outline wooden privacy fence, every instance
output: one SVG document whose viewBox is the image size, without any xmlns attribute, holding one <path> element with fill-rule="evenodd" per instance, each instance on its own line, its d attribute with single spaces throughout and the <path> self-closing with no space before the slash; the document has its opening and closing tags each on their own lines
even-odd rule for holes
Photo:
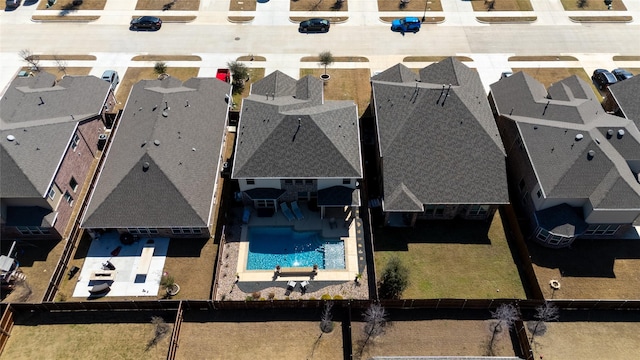
<svg viewBox="0 0 640 360">
<path fill-rule="evenodd" d="M 14 323 L 14 315 L 13 311 L 10 305 L 5 308 L 0 319 L 0 354 L 1 354 L 8 340 L 11 335 L 11 331 L 13 327 Z"/>
<path fill-rule="evenodd" d="M 168 353 L 167 360 L 171 360 L 175 359 L 176 354 L 178 347 L 178 342 L 180 330 L 183 319 L 183 313 L 182 302 L 180 302 L 178 308 L 170 341 Z"/>
<path fill-rule="evenodd" d="M 12 303 L 11 306 L 15 312 L 80 311 L 124 311 L 155 310 L 174 311 L 181 307 L 184 311 L 201 310 L 231 310 L 254 309 L 302 309 L 306 308 L 319 309 L 324 306 L 325 300 L 308 300 L 296 299 L 294 300 L 234 301 L 188 300 L 99 301 L 27 303 Z M 405 300 L 382 300 L 378 302 L 387 309 L 428 309 L 435 310 L 439 309 L 460 310 L 495 310 L 500 304 L 513 304 L 523 310 L 533 310 L 544 303 L 544 300 L 492 299 L 409 299 Z M 562 310 L 640 310 L 640 300 L 549 300 L 553 305 Z M 338 307 L 349 307 L 357 309 L 366 309 L 374 300 L 348 300 L 330 300 Z"/>
</svg>

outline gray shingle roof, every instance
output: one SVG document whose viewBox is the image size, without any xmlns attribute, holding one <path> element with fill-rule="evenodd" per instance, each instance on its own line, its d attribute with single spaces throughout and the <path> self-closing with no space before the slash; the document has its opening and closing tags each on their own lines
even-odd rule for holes
<svg viewBox="0 0 640 360">
<path fill-rule="evenodd" d="M 625 117 L 635 122 L 636 126 L 640 129 L 640 101 L 638 100 L 640 95 L 640 76 L 633 76 L 635 77 L 616 83 L 609 87 L 609 91 L 614 97 Z"/>
<path fill-rule="evenodd" d="M 2 159 L 0 175 L 2 197 L 23 197 L 44 196 L 79 122 L 97 115 L 101 113 L 110 88 L 108 83 L 93 76 L 67 76 L 56 84 L 54 75 L 40 71 L 35 77 L 18 77 L 10 85 L 0 101 L 0 150 Z M 10 134 L 16 139 L 10 142 L 7 138 Z"/>
<path fill-rule="evenodd" d="M 293 79 L 278 71 L 253 84 L 251 95 L 243 100 L 242 111 L 238 128 L 232 178 L 362 178 L 362 166 L 356 105 L 351 101 L 331 101 L 323 102 L 322 81 L 308 76 L 292 84 Z M 275 98 L 252 92 L 257 89 L 271 93 L 266 89 L 274 84 L 277 80 L 296 90 L 276 92 Z"/>
<path fill-rule="evenodd" d="M 423 204 L 487 204 L 508 203 L 504 148 L 477 73 L 454 59 L 450 58 L 420 70 L 420 82 L 395 79 L 382 81 L 372 78 L 373 97 L 377 121 L 380 151 L 383 161 L 382 167 L 384 211 L 423 211 Z M 395 74 L 404 73 L 396 69 Z M 397 64 L 394 68 L 405 66 Z"/>
<path fill-rule="evenodd" d="M 640 132 L 632 121 L 606 114 L 586 83 L 574 76 L 552 85 L 548 94 L 526 94 L 531 88 L 532 78 L 524 73 L 518 73 L 491 85 L 491 90 L 498 112 L 516 122 L 524 145 L 543 192 L 547 198 L 589 200 L 594 208 L 627 209 L 640 209 L 640 185 L 630 166 L 640 158 Z M 624 131 L 624 136 L 618 136 L 619 129 Z M 611 129 L 613 136 L 607 135 Z"/>
<path fill-rule="evenodd" d="M 202 227 L 208 224 L 215 182 L 219 176 L 216 172 L 226 123 L 228 106 L 225 96 L 231 92 L 231 86 L 214 78 L 193 78 L 183 83 L 171 77 L 166 79 L 142 81 L 135 85 L 128 100 L 122 117 L 82 223 L 82 227 L 171 227 L 175 226 Z"/>
</svg>

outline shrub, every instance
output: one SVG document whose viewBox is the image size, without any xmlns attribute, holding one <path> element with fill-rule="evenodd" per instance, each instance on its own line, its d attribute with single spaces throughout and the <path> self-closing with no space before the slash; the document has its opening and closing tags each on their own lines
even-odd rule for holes
<svg viewBox="0 0 640 360">
<path fill-rule="evenodd" d="M 251 295 L 247 295 L 249 296 L 246 296 L 245 301 L 253 301 L 254 299 Z"/>
<path fill-rule="evenodd" d="M 275 298 L 275 294 L 274 292 L 270 292 L 268 295 L 268 298 L 272 300 L 273 299 Z"/>
<path fill-rule="evenodd" d="M 334 295 L 333 298 L 335 300 L 342 300 L 343 298 L 341 295 L 337 294 L 338 295 Z"/>
<path fill-rule="evenodd" d="M 316 298 L 312 296 L 312 297 L 309 298 L 309 300 L 318 300 Z"/>
<path fill-rule="evenodd" d="M 259 299 L 261 297 L 261 293 L 257 291 L 255 292 L 253 292 L 251 296 L 255 299 Z"/>
<path fill-rule="evenodd" d="M 321 300 L 326 300 L 324 301 L 330 300 L 332 299 L 331 295 L 327 294 L 323 294 L 321 297 Z"/>
<path fill-rule="evenodd" d="M 403 265 L 398 257 L 393 257 L 388 262 L 384 270 L 379 283 L 379 296 L 383 299 L 399 299 L 403 291 L 407 288 L 409 271 L 407 267 Z"/>
<path fill-rule="evenodd" d="M 154 68 L 154 72 L 159 75 L 166 73 L 167 69 L 167 67 L 166 63 L 162 61 L 159 61 L 155 63 Z"/>
</svg>

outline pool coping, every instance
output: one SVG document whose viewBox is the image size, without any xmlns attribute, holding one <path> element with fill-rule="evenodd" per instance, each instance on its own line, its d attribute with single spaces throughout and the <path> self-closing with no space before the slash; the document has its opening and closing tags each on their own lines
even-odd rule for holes
<svg viewBox="0 0 640 360">
<path fill-rule="evenodd" d="M 358 259 L 356 235 L 356 218 L 344 219 L 346 228 L 332 227 L 332 222 L 335 223 L 335 219 L 322 219 L 316 214 L 305 214 L 305 220 L 288 221 L 279 211 L 273 217 L 263 221 L 252 216 L 248 224 L 241 225 L 241 230 L 236 274 L 240 282 L 251 281 L 286 281 L 290 280 L 297 281 L 311 280 L 316 281 L 352 281 L 358 273 Z M 275 270 L 246 270 L 249 245 L 248 238 L 248 228 L 254 226 L 281 227 L 292 227 L 297 231 L 320 231 L 323 237 L 338 238 L 344 242 L 345 256 L 345 269 L 319 269 L 317 273 L 306 275 L 276 276 Z"/>
</svg>

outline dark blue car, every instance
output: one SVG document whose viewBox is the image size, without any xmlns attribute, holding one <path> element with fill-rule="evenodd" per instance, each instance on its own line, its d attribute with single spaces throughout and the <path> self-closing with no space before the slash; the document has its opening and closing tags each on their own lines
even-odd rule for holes
<svg viewBox="0 0 640 360">
<path fill-rule="evenodd" d="M 633 74 L 626 70 L 624 69 L 618 68 L 613 70 L 612 69 L 612 74 L 616 77 L 618 81 L 622 81 L 630 78 L 633 77 Z"/>
<path fill-rule="evenodd" d="M 609 86 L 610 85 L 615 84 L 618 80 L 612 73 L 607 70 L 603 69 L 596 69 L 592 75 L 592 79 L 595 85 L 601 90 Z"/>
</svg>

